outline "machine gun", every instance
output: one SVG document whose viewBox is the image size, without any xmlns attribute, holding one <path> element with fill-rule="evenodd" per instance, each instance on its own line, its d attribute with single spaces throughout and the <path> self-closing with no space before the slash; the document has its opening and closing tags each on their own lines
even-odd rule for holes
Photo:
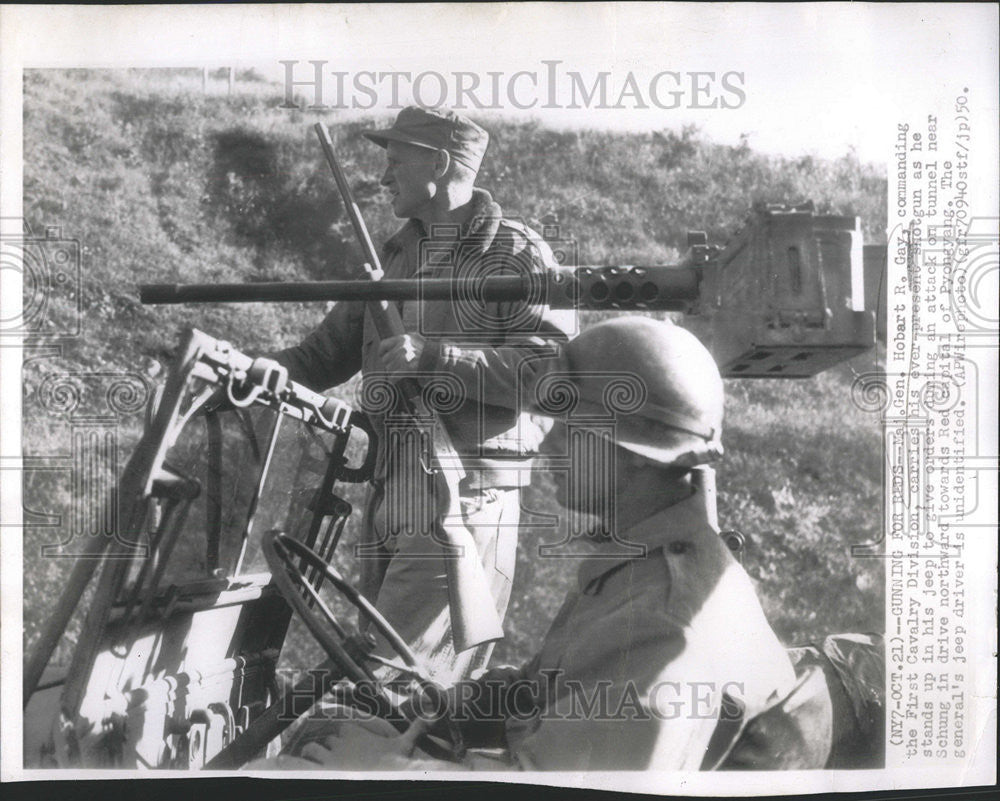
<svg viewBox="0 0 1000 801">
<path fill-rule="evenodd" d="M 378 281 L 352 280 L 314 282 L 193 285 L 145 285 L 139 288 L 143 304 L 174 303 L 326 301 L 446 301 L 458 304 L 510 301 L 601 311 L 678 311 L 703 322 L 708 344 L 724 376 L 748 378 L 806 378 L 874 347 L 875 337 L 874 302 L 865 295 L 885 258 L 883 249 L 863 246 L 858 218 L 817 214 L 809 203 L 797 206 L 761 206 L 753 210 L 740 230 L 724 246 L 710 245 L 702 231 L 688 234 L 688 251 L 678 264 L 651 266 L 555 266 L 544 274 L 530 273 L 466 278 L 457 269 L 452 276 Z M 425 246 L 434 248 L 433 231 Z"/>
</svg>

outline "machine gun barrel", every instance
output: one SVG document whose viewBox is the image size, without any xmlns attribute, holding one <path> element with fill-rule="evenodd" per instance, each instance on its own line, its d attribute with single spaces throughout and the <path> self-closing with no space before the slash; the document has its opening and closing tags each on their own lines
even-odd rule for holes
<svg viewBox="0 0 1000 801">
<path fill-rule="evenodd" d="M 368 279 L 286 283 L 200 284 L 187 285 L 151 284 L 140 286 L 140 301 L 145 304 L 339 301 L 398 301 L 417 300 L 473 303 L 523 301 L 548 305 L 553 308 L 616 309 L 647 309 L 691 312 L 700 297 L 701 268 L 689 266 L 610 266 L 606 267 L 558 267 L 541 274 L 492 276 L 481 278 L 435 278 L 385 279 L 375 282 Z"/>
</svg>

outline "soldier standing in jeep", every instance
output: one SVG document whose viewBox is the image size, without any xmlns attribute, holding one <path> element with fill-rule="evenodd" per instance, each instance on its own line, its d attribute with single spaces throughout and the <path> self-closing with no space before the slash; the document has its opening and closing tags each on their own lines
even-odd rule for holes
<svg viewBox="0 0 1000 801">
<path fill-rule="evenodd" d="M 543 434 L 531 417 L 518 411 L 519 382 L 531 380 L 542 356 L 566 339 L 567 313 L 521 303 L 454 304 L 443 302 L 405 302 L 400 310 L 406 333 L 382 340 L 364 302 L 341 302 L 303 342 L 274 355 L 293 379 L 319 391 L 341 383 L 361 370 L 371 397 L 381 378 L 413 377 L 418 383 L 442 374 L 452 378 L 460 396 L 454 409 L 440 416 L 456 447 L 466 474 L 460 488 L 461 513 L 482 558 L 501 619 L 508 603 L 515 562 L 521 486 L 531 480 L 527 469 Z M 392 127 L 363 134 L 386 150 L 388 164 L 380 183 L 390 192 L 393 214 L 409 221 L 385 243 L 381 257 L 386 278 L 463 277 L 540 272 L 553 264 L 551 252 L 535 231 L 505 217 L 489 192 L 473 186 L 490 138 L 484 128 L 455 113 L 408 107 L 401 111 Z M 381 414 L 372 413 L 381 438 L 375 485 L 382 498 L 369 503 L 364 543 L 379 555 L 361 560 L 361 589 L 423 660 L 435 680 L 445 685 L 486 664 L 493 645 L 488 643 L 455 654 L 448 609 L 448 587 L 442 558 L 426 558 L 440 548 L 431 536 L 408 533 L 409 494 L 416 484 L 400 469 Z"/>
</svg>

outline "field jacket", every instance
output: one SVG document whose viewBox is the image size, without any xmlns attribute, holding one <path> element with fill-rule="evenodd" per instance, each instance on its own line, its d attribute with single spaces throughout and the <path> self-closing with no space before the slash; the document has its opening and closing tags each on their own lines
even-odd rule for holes
<svg viewBox="0 0 1000 801">
<path fill-rule="evenodd" d="M 544 433 L 534 419 L 521 411 L 522 387 L 530 386 L 558 344 L 565 341 L 573 326 L 573 312 L 554 312 L 543 305 L 524 302 L 480 303 L 468 298 L 460 303 L 445 301 L 407 301 L 400 305 L 405 330 L 421 333 L 427 340 L 415 377 L 424 385 L 436 377 L 446 396 L 457 391 L 461 400 L 440 414 L 467 471 L 476 475 L 480 487 L 521 486 L 530 480 L 526 468 Z M 474 191 L 472 215 L 466 224 L 427 231 L 419 221 L 411 220 L 386 242 L 381 255 L 385 279 L 467 277 L 543 271 L 554 264 L 550 248 L 529 227 L 502 217 L 501 209 L 485 190 Z M 385 386 L 378 351 L 380 338 L 370 313 L 363 302 L 340 302 L 300 344 L 279 352 L 274 357 L 288 369 L 290 378 L 321 392 L 362 372 L 361 407 L 369 412 L 379 433 L 384 432 L 384 409 L 379 407 L 379 385 Z M 387 457 L 381 452 L 375 475 L 385 477 Z"/>
<path fill-rule="evenodd" d="M 645 547 L 642 557 L 623 554 L 621 543 L 606 543 L 605 558 L 586 559 L 579 572 L 577 589 L 566 599 L 533 661 L 516 672 L 490 671 L 478 682 L 463 682 L 452 690 L 469 746 L 506 747 L 513 764 L 525 770 L 694 770 L 720 767 L 749 720 L 789 693 L 797 682 L 792 663 L 764 616 L 750 580 L 709 522 L 703 497 L 698 493 L 624 532 L 622 540 Z"/>
</svg>

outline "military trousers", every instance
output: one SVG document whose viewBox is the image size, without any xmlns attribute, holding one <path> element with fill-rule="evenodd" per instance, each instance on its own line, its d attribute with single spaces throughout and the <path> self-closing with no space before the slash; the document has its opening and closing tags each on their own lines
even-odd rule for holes
<svg viewBox="0 0 1000 801">
<path fill-rule="evenodd" d="M 372 535 L 383 560 L 384 569 L 375 599 L 375 606 L 410 646 L 432 679 L 447 687 L 487 664 L 495 644 L 487 643 L 456 654 L 450 623 L 448 583 L 442 547 L 430 534 L 412 534 L 387 531 L 385 502 L 380 502 L 370 513 L 372 517 Z M 520 488 L 463 487 L 460 502 L 464 522 L 475 542 L 490 588 L 498 615 L 502 621 L 508 605 L 515 567 L 520 513 Z M 376 653 L 389 657 L 395 656 L 390 645 L 380 636 L 376 636 Z M 390 679 L 390 674 L 384 670 L 379 678 Z"/>
</svg>

